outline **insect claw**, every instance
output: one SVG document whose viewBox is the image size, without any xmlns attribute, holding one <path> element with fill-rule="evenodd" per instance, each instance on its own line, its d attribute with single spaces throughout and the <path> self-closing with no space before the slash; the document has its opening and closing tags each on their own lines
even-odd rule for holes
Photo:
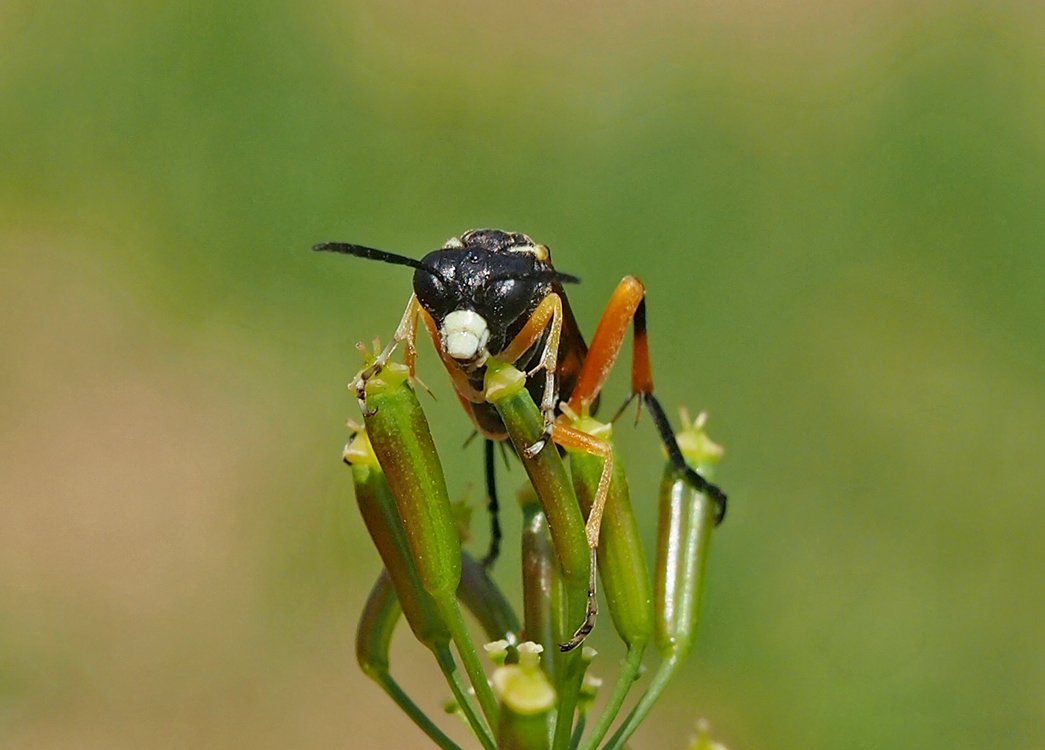
<svg viewBox="0 0 1045 750">
<path fill-rule="evenodd" d="M 718 526 L 723 522 L 726 515 L 728 498 L 726 494 L 721 491 L 717 486 L 712 485 L 714 491 L 710 492 L 716 504 L 714 525 Z"/>
<path fill-rule="evenodd" d="M 364 418 L 368 418 L 374 416 L 377 412 L 376 408 L 372 409 L 368 407 L 365 398 L 357 399 L 360 410 L 364 417 Z"/>
<path fill-rule="evenodd" d="M 637 401 L 635 420 L 634 424 L 637 426 L 639 422 L 641 417 L 643 404 L 645 400 L 644 394 L 639 394 Z"/>
<path fill-rule="evenodd" d="M 691 468 L 687 466 L 684 473 L 686 480 L 693 488 L 710 496 L 714 501 L 716 505 L 714 522 L 716 526 L 720 525 L 723 521 L 727 512 L 728 496 L 718 486 L 710 482 Z"/>
<path fill-rule="evenodd" d="M 365 379 L 359 378 L 349 386 L 354 388 L 356 392 L 357 403 L 364 418 L 371 417 L 376 413 L 376 409 L 369 409 L 367 405 L 365 389 L 366 383 Z"/>
<path fill-rule="evenodd" d="M 634 399 L 641 396 L 641 394 L 637 392 L 632 392 L 624 401 L 611 418 L 609 422 L 614 423 L 620 417 Z M 641 397 L 640 399 L 640 410 L 641 408 Z"/>
<path fill-rule="evenodd" d="M 409 381 L 416 391 L 419 388 L 424 390 L 433 400 L 437 400 L 435 395 L 429 387 L 412 371 L 409 376 Z"/>
<path fill-rule="evenodd" d="M 544 369 L 546 365 L 542 360 L 533 368 L 526 373 L 528 379 Z"/>
<path fill-rule="evenodd" d="M 594 627 L 594 617 L 590 621 L 586 620 L 578 629 L 570 639 L 569 641 L 559 644 L 559 648 L 560 652 L 568 652 L 578 647 L 586 638 Z"/>
<path fill-rule="evenodd" d="M 526 457 L 531 459 L 536 457 L 548 442 L 548 436 L 544 435 L 534 443 L 526 447 L 523 452 Z"/>
<path fill-rule="evenodd" d="M 541 438 L 523 451 L 528 458 L 533 458 L 538 455 L 547 443 L 551 440 L 554 421 L 554 411 L 546 411 L 544 414 L 544 429 Z"/>
<path fill-rule="evenodd" d="M 596 594 L 596 550 L 593 546 L 590 550 L 590 559 L 591 569 L 588 596 L 584 621 L 568 641 L 559 645 L 560 652 L 566 652 L 574 649 L 582 643 L 593 629 L 595 625 L 598 612 L 598 606 Z"/>
</svg>

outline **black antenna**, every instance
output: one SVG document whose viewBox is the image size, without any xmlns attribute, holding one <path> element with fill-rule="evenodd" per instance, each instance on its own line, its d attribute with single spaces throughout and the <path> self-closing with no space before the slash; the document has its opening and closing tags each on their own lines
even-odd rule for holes
<svg viewBox="0 0 1045 750">
<path fill-rule="evenodd" d="M 580 283 L 580 278 L 576 276 L 560 272 L 550 268 L 537 269 L 537 270 L 514 272 L 509 272 L 494 275 L 491 280 L 495 281 L 508 280 L 545 280 L 550 282 L 563 284 L 568 283 Z"/>
<path fill-rule="evenodd" d="M 363 246 L 338 242 L 327 242 L 314 245 L 313 251 L 332 252 L 399 265 L 407 266 L 425 272 L 442 280 L 447 281 L 443 276 L 416 259 L 401 255 Z"/>
<path fill-rule="evenodd" d="M 553 270 L 548 271 L 541 275 L 544 276 L 548 276 L 552 282 L 557 282 L 561 284 L 568 283 L 578 284 L 581 283 L 581 279 L 574 275 Z"/>
</svg>

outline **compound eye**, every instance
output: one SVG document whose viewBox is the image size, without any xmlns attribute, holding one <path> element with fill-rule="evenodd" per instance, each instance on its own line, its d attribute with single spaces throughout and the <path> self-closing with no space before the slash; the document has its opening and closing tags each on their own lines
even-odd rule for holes
<svg viewBox="0 0 1045 750">
<path fill-rule="evenodd" d="M 415 272 L 413 282 L 414 292 L 421 303 L 426 309 L 433 313 L 453 301 L 447 299 L 448 294 L 447 287 L 439 277 L 418 268 Z"/>
<path fill-rule="evenodd" d="M 508 324 L 526 313 L 530 305 L 534 290 L 531 284 L 522 279 L 506 279 L 493 282 L 487 291 L 487 298 L 489 302 L 489 307 L 496 312 L 496 316 L 502 324 Z"/>
</svg>

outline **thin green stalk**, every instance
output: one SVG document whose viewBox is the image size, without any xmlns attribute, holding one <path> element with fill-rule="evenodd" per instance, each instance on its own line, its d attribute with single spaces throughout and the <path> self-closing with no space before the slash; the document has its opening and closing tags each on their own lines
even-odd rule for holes
<svg viewBox="0 0 1045 750">
<path fill-rule="evenodd" d="M 463 748 L 442 732 L 406 694 L 390 674 L 376 675 L 372 678 L 436 745 L 443 750 L 463 750 Z M 496 750 L 492 744 L 488 744 L 480 734 L 479 738 L 485 748 L 489 750 Z"/>
<path fill-rule="evenodd" d="M 578 718 L 570 741 L 569 750 L 574 750 L 578 748 L 586 727 L 587 719 L 587 712 L 582 712 Z"/>
<path fill-rule="evenodd" d="M 439 667 L 444 675 L 458 705 L 465 714 L 466 718 L 474 733 L 486 750 L 496 750 L 496 744 L 491 734 L 483 727 L 477 728 L 474 713 L 469 698 L 467 686 L 461 679 L 456 662 L 449 647 L 433 651 Z"/>
<path fill-rule="evenodd" d="M 450 629 L 454 645 L 471 682 L 484 714 L 492 725 L 496 727 L 499 711 L 496 699 L 486 678 L 483 664 L 480 660 L 457 601 L 456 594 L 449 598 L 441 594 L 434 597 L 437 607 L 443 616 Z"/>
<path fill-rule="evenodd" d="M 391 675 L 389 657 L 391 640 L 402 611 L 388 572 L 384 570 L 377 579 L 368 598 L 357 629 L 356 651 L 361 670 L 377 683 L 415 724 L 443 750 L 462 750 L 459 746 L 450 739 L 405 692 Z"/>
<path fill-rule="evenodd" d="M 627 697 L 632 687 L 641 675 L 643 658 L 646 648 L 646 643 L 639 646 L 629 646 L 621 667 L 612 693 L 589 737 L 584 741 L 583 750 L 590 750 L 594 748 L 602 741 L 612 724 L 616 720 Z"/>
<path fill-rule="evenodd" d="M 629 713 L 625 720 L 607 743 L 603 746 L 602 750 L 617 750 L 623 746 L 642 722 L 655 704 L 680 665 L 684 660 L 684 656 L 673 654 L 662 662 L 641 699 Z"/>
</svg>

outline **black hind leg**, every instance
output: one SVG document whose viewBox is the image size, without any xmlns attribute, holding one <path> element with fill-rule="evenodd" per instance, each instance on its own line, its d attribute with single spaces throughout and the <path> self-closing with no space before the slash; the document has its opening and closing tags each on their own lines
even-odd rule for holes
<svg viewBox="0 0 1045 750">
<path fill-rule="evenodd" d="M 718 486 L 709 482 L 687 464 L 676 441 L 673 430 L 658 400 L 650 392 L 639 395 L 647 406 L 655 424 L 661 439 L 667 450 L 672 464 L 677 472 L 683 475 L 692 487 L 711 496 L 716 504 L 716 525 L 721 523 L 725 517 L 727 506 L 727 496 Z"/>
<path fill-rule="evenodd" d="M 482 560 L 483 567 L 490 570 L 499 556 L 502 534 L 499 518 L 499 504 L 496 490 L 495 471 L 494 462 L 495 441 L 487 439 L 485 443 L 484 457 L 486 488 L 488 500 L 487 506 L 490 517 L 490 538 L 488 551 Z"/>
</svg>

